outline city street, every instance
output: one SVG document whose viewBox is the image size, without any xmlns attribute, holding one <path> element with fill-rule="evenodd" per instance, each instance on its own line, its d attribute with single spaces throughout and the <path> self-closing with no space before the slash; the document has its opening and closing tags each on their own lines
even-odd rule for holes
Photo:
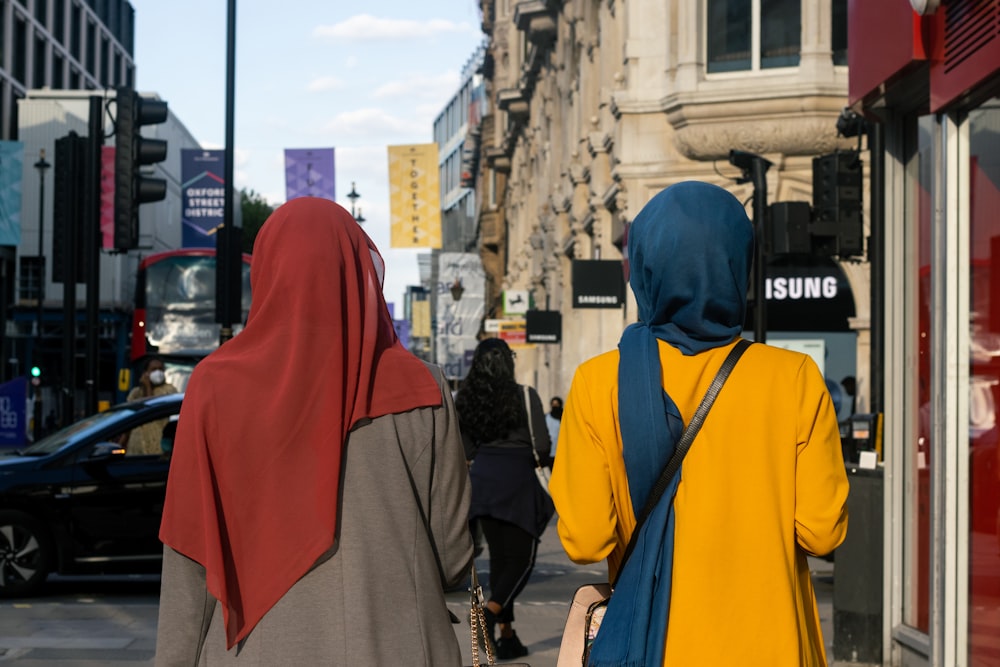
<svg viewBox="0 0 1000 667">
<path fill-rule="evenodd" d="M 0 601 L 0 662 L 26 667 L 61 665 L 65 667 L 134 667 L 153 664 L 159 583 L 156 576 L 105 578 L 53 578 L 39 598 Z M 555 667 L 569 599 L 578 585 L 603 579 L 603 565 L 577 566 L 569 561 L 560 547 L 553 521 L 542 539 L 533 576 L 517 603 L 515 627 L 520 638 L 531 652 L 525 659 L 533 667 Z M 832 565 L 821 560 L 811 559 L 828 656 L 833 637 L 832 618 Z M 449 609 L 464 621 L 455 627 L 466 665 L 471 665 L 471 643 L 467 621 L 469 594 L 463 590 L 447 594 Z M 477 568 L 484 580 L 489 570 L 485 552 L 477 561 Z"/>
</svg>

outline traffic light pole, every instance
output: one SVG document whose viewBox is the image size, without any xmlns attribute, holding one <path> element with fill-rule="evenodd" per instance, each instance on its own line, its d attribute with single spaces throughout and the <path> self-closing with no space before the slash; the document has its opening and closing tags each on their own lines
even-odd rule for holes
<svg viewBox="0 0 1000 667">
<path fill-rule="evenodd" d="M 773 163 L 757 154 L 732 149 L 729 159 L 730 163 L 744 171 L 739 183 L 752 182 L 754 190 L 753 203 L 753 225 L 755 237 L 755 252 L 751 277 L 753 289 L 754 315 L 754 341 L 762 343 L 766 342 L 767 317 L 766 312 L 766 265 L 767 257 L 765 245 L 765 218 L 767 210 L 767 193 L 766 172 Z"/>
<path fill-rule="evenodd" d="M 77 254 L 77 245 L 79 241 L 78 220 L 81 209 L 80 200 L 83 196 L 78 190 L 76 175 L 83 162 L 80 156 L 82 140 L 72 131 L 69 136 L 57 140 L 55 162 L 57 180 L 56 187 L 58 196 L 54 205 L 61 207 L 60 212 L 54 211 L 54 231 L 61 218 L 66 218 L 61 228 L 62 243 L 63 321 L 62 362 L 62 404 L 61 425 L 66 426 L 75 420 L 75 395 L 76 381 L 75 362 L 76 342 Z M 60 173 L 65 181 L 60 189 Z"/>
<path fill-rule="evenodd" d="M 220 345 L 233 337 L 234 311 L 240 312 L 242 266 L 240 248 L 238 244 L 240 237 L 234 226 L 234 108 L 235 86 L 235 44 L 236 0 L 227 0 L 226 110 L 224 165 L 224 196 L 223 227 L 217 235 L 216 264 L 217 298 L 217 318 L 220 324 Z M 234 281 L 234 275 L 240 277 Z"/>
<path fill-rule="evenodd" d="M 81 242 L 86 286 L 85 351 L 84 385 L 85 389 L 85 414 L 96 414 L 98 407 L 99 302 L 100 280 L 99 270 L 100 248 L 100 218 L 102 147 L 104 143 L 103 100 L 98 96 L 91 96 L 89 110 L 89 133 L 85 155 L 87 167 L 84 171 L 85 185 L 84 189 Z"/>
</svg>

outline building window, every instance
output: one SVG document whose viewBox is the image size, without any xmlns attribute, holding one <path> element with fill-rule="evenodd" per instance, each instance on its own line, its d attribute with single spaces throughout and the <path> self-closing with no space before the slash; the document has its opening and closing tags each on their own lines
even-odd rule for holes
<svg viewBox="0 0 1000 667">
<path fill-rule="evenodd" d="M 109 41 L 106 37 L 102 37 L 99 41 L 100 45 L 100 58 L 101 70 L 99 80 L 105 87 L 109 87 L 111 85 L 113 78 L 110 73 Z"/>
<path fill-rule="evenodd" d="M 86 38 L 85 42 L 86 58 L 85 67 L 86 71 L 89 75 L 94 76 L 96 67 L 96 56 L 98 48 L 96 37 L 96 27 L 94 23 L 88 21 L 86 29 Z"/>
<path fill-rule="evenodd" d="M 801 48 L 801 0 L 707 0 L 707 73 L 769 69 L 773 68 L 798 66 Z"/>
<path fill-rule="evenodd" d="M 39 24 L 45 26 L 47 22 L 47 0 L 35 0 L 34 7 L 34 11 L 35 17 Z"/>
<path fill-rule="evenodd" d="M 997 618 L 1000 613 L 1000 600 L 996 587 L 997 574 L 1000 570 L 1000 550 L 998 546 L 998 518 L 1000 514 L 1000 486 L 998 482 L 998 414 L 1000 406 L 1000 220 L 995 213 L 1000 200 L 1000 184 L 996 176 L 1000 171 L 1000 98 L 995 98 L 969 114 L 969 152 L 967 167 L 969 174 L 969 272 L 970 300 L 969 401 L 969 572 L 968 595 L 969 641 L 968 665 L 995 664 L 997 657 L 996 627 L 979 619 Z"/>
<path fill-rule="evenodd" d="M 53 0 L 53 24 L 52 31 L 55 38 L 60 44 L 65 45 L 65 0 Z"/>
<path fill-rule="evenodd" d="M 27 27 L 26 20 L 22 16 L 15 14 L 13 43 L 12 47 L 12 73 L 15 80 L 23 85 L 27 85 L 26 77 L 27 43 Z"/>
<path fill-rule="evenodd" d="M 36 88 L 43 88 L 46 84 L 46 77 L 48 70 L 46 60 L 47 53 L 46 42 L 40 34 L 35 36 L 34 45 L 33 82 L 32 85 Z"/>
<path fill-rule="evenodd" d="M 6 35 L 6 3 L 0 0 L 0 35 Z M 7 69 L 6 52 L 6 48 L 0 48 L 0 69 Z"/>
<path fill-rule="evenodd" d="M 848 64 L 847 57 L 847 49 L 848 45 L 847 40 L 847 0 L 832 0 L 832 18 L 831 27 L 832 33 L 831 37 L 834 65 L 845 66 Z"/>
<path fill-rule="evenodd" d="M 64 77 L 63 73 L 64 69 L 64 59 L 58 54 L 54 53 L 52 62 L 51 85 L 53 89 L 63 89 L 65 85 Z"/>
<path fill-rule="evenodd" d="M 19 290 L 19 300 L 37 303 L 43 296 L 45 258 L 36 256 L 21 256 L 20 261 Z"/>
<path fill-rule="evenodd" d="M 69 39 L 71 55 L 78 61 L 81 61 L 81 9 L 79 5 L 73 4 L 71 8 L 70 35 Z"/>
</svg>

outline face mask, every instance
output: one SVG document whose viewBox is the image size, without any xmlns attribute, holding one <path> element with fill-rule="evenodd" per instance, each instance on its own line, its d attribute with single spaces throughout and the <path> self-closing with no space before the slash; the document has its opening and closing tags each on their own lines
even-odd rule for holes
<svg viewBox="0 0 1000 667">
<path fill-rule="evenodd" d="M 165 374 L 163 370 L 154 370 L 150 372 L 149 378 L 152 385 L 156 386 L 164 384 L 165 380 Z"/>
<path fill-rule="evenodd" d="M 562 411 L 563 413 L 563 408 L 559 406 L 552 406 L 551 409 L 551 415 L 557 420 L 561 419 Z"/>
</svg>

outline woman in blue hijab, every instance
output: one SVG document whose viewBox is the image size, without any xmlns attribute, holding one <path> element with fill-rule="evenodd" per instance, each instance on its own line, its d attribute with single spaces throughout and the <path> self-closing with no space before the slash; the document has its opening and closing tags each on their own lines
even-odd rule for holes
<svg viewBox="0 0 1000 667">
<path fill-rule="evenodd" d="M 717 399 L 680 470 L 639 532 L 636 546 L 620 576 L 590 657 L 590 665 L 627 667 L 695 664 L 826 665 L 823 644 L 806 555 L 828 553 L 842 541 L 846 531 L 846 480 L 835 413 L 819 371 L 807 355 L 756 344 L 746 352 Z M 559 458 L 549 486 L 559 515 L 559 533 L 568 555 L 578 563 L 608 559 L 609 580 L 614 580 L 638 515 L 687 423 L 743 328 L 754 237 L 752 226 L 740 201 L 723 188 L 700 182 L 682 182 L 659 192 L 637 215 L 628 232 L 629 282 L 636 299 L 639 321 L 626 328 L 616 349 L 579 366 L 564 408 Z"/>
</svg>

